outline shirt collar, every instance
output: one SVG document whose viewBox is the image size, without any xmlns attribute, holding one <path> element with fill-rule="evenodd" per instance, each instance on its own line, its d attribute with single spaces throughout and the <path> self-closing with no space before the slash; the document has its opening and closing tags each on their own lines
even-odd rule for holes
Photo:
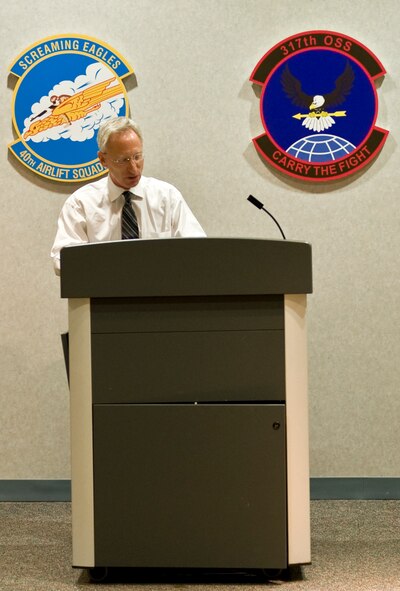
<svg viewBox="0 0 400 591">
<path fill-rule="evenodd" d="M 112 180 L 110 175 L 108 175 L 108 192 L 110 201 L 113 202 L 125 191 L 127 190 L 117 186 Z M 129 189 L 135 196 L 140 198 L 144 198 L 145 193 L 144 188 L 145 190 L 145 177 L 141 176 L 139 183 L 135 186 Z"/>
</svg>

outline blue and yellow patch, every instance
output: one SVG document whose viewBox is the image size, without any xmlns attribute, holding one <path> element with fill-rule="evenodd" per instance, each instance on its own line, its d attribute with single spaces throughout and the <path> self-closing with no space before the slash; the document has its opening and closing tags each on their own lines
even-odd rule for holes
<svg viewBox="0 0 400 591">
<path fill-rule="evenodd" d="M 129 115 L 128 99 L 122 80 L 134 72 L 123 57 L 108 45 L 93 38 L 76 35 L 66 35 L 46 38 L 34 44 L 20 54 L 10 67 L 10 72 L 18 78 L 13 97 L 13 124 L 17 139 L 9 145 L 9 149 L 20 162 L 36 174 L 56 181 L 69 182 L 87 181 L 101 176 L 106 172 L 97 157 L 97 130 L 102 122 L 111 117 Z"/>
</svg>

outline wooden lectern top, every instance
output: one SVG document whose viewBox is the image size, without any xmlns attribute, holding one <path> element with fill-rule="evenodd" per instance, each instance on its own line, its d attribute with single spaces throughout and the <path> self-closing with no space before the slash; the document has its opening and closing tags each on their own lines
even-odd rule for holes
<svg viewBox="0 0 400 591">
<path fill-rule="evenodd" d="M 61 294 L 62 298 L 189 296 L 222 295 L 312 293 L 311 244 L 285 240 L 268 240 L 240 238 L 172 238 L 168 239 L 136 240 L 96 243 L 67 247 L 61 251 Z"/>
</svg>

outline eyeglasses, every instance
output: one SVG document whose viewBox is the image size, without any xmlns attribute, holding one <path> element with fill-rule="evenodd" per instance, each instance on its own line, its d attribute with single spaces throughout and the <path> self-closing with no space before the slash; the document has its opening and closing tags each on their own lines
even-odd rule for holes
<svg viewBox="0 0 400 591">
<path fill-rule="evenodd" d="M 111 161 L 115 164 L 119 166 L 127 166 L 132 160 L 135 164 L 139 164 L 142 163 L 143 159 L 143 153 L 137 153 L 137 154 L 127 157 L 115 159 L 110 158 Z M 106 154 L 108 153 L 103 153 Z"/>
</svg>

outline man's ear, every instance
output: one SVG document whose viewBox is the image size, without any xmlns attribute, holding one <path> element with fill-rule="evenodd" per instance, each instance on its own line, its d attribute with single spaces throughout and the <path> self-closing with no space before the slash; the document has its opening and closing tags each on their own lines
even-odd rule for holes
<svg viewBox="0 0 400 591">
<path fill-rule="evenodd" d="M 103 166 L 103 167 L 107 168 L 106 164 L 105 163 L 105 158 L 104 154 L 100 151 L 98 153 L 98 157 L 100 162 Z"/>
</svg>

